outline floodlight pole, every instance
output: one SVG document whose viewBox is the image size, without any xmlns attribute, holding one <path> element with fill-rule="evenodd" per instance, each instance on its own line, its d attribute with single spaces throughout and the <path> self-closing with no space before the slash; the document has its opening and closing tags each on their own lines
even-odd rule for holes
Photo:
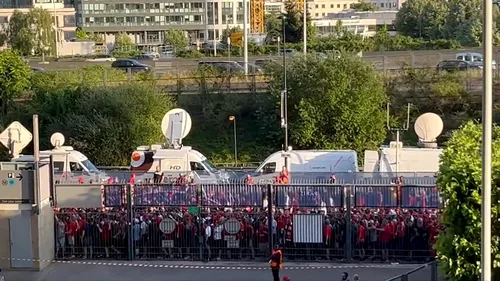
<svg viewBox="0 0 500 281">
<path fill-rule="evenodd" d="M 482 108 L 482 200 L 482 213 L 481 254 L 481 281 L 491 281 L 491 271 L 492 267 L 491 260 L 491 203 L 492 173 L 491 169 L 492 163 L 492 58 L 493 16 L 493 4 L 492 0 L 483 0 L 483 16 L 484 20 L 483 25 L 483 85 Z"/>
<path fill-rule="evenodd" d="M 403 125 L 402 127 L 391 127 L 390 122 L 390 103 L 387 103 L 387 119 L 386 121 L 387 125 L 387 129 L 392 132 L 396 132 L 396 155 L 395 159 L 396 163 L 395 162 L 396 168 L 396 177 L 398 176 L 399 170 L 399 152 L 400 132 L 402 131 L 406 131 L 409 129 L 410 109 L 411 104 L 409 102 L 407 105 L 407 116 L 406 121 Z"/>
</svg>

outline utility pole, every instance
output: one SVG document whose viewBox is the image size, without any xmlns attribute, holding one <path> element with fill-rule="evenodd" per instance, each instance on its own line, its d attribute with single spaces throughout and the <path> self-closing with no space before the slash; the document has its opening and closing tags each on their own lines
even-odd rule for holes
<svg viewBox="0 0 500 281">
<path fill-rule="evenodd" d="M 286 19 L 285 15 L 282 16 L 283 34 L 282 33 L 283 41 L 283 89 L 281 92 L 281 126 L 284 130 L 284 151 L 287 152 L 289 144 L 288 143 L 288 118 L 287 95 L 287 81 L 286 56 L 285 41 L 286 39 L 285 34 L 286 30 L 285 27 Z M 288 155 L 284 160 L 285 165 L 288 170 Z"/>
<path fill-rule="evenodd" d="M 408 103 L 407 108 L 407 117 L 406 121 L 403 125 L 402 127 L 391 127 L 390 120 L 390 103 L 387 103 L 387 120 L 386 118 L 387 125 L 387 129 L 392 132 L 396 132 L 396 156 L 395 163 L 396 167 L 395 172 L 397 178 L 399 171 L 399 153 L 400 133 L 402 131 L 406 131 L 409 129 L 410 113 L 410 109 L 411 105 L 412 104 Z"/>
</svg>

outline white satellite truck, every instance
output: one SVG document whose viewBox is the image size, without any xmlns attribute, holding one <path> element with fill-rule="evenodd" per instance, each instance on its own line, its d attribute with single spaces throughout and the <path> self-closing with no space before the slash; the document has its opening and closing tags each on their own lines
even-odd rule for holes
<svg viewBox="0 0 500 281">
<path fill-rule="evenodd" d="M 58 132 L 56 132 L 51 136 L 50 141 L 54 148 L 50 150 L 40 151 L 40 163 L 50 163 L 51 157 L 52 159 L 54 172 L 56 176 L 56 179 L 60 178 L 64 180 L 75 180 L 78 178 L 82 178 L 86 182 L 92 181 L 95 182 L 104 182 L 108 180 L 109 176 L 102 172 L 82 153 L 74 149 L 70 146 L 63 146 L 65 139 L 64 135 Z M 12 162 L 34 162 L 34 155 L 24 155 L 20 154 L 11 159 Z"/>
<path fill-rule="evenodd" d="M 256 170 L 257 173 L 266 174 L 279 173 L 285 165 L 285 158 L 288 158 L 288 165 L 287 169 L 291 172 L 310 173 L 344 173 L 357 172 L 358 168 L 357 163 L 357 155 L 356 151 L 350 150 L 293 150 L 289 149 L 289 151 L 279 151 L 272 154 L 264 160 Z"/>
<path fill-rule="evenodd" d="M 193 178 L 197 183 L 220 183 L 227 182 L 229 178 L 228 174 L 224 171 L 219 170 L 201 153 L 188 146 L 183 146 L 182 141 L 188 134 L 191 131 L 192 121 L 189 113 L 182 109 L 176 108 L 167 112 L 163 118 L 161 126 L 162 132 L 166 139 L 166 143 L 157 144 L 149 146 L 140 146 L 131 154 L 131 171 L 135 173 L 138 182 L 147 177 L 151 178 L 157 167 L 163 172 L 165 177 L 175 179 L 181 174 L 185 174 Z"/>
<path fill-rule="evenodd" d="M 440 156 L 443 150 L 437 147 L 436 139 L 441 133 L 443 129 L 443 121 L 437 114 L 431 113 L 425 113 L 418 117 L 414 125 L 415 132 L 419 138 L 417 147 L 403 147 L 402 142 L 390 142 L 389 146 L 383 146 L 377 151 L 365 150 L 364 161 L 364 172 L 387 173 L 393 176 L 400 175 L 404 176 L 413 174 L 414 177 L 433 177 L 439 170 L 439 164 Z"/>
</svg>

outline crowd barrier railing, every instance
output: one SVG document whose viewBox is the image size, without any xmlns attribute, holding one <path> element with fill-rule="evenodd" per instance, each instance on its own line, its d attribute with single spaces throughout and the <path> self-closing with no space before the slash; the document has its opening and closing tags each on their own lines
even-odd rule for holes
<svg viewBox="0 0 500 281">
<path fill-rule="evenodd" d="M 229 184 L 112 184 L 86 186 L 79 185 L 56 187 L 52 193 L 56 216 L 55 238 L 56 242 L 56 259 L 80 258 L 133 259 L 235 260 L 244 259 L 267 259 L 274 244 L 281 245 L 286 260 L 309 260 L 427 262 L 434 259 L 433 243 L 440 228 L 438 219 L 442 202 L 437 188 L 432 185 L 351 185 L 319 184 L 263 185 Z M 94 196 L 101 196 L 100 200 L 93 200 L 89 194 L 82 203 L 70 195 L 81 196 L 86 187 Z M 79 191 L 71 193 L 72 187 Z"/>
</svg>

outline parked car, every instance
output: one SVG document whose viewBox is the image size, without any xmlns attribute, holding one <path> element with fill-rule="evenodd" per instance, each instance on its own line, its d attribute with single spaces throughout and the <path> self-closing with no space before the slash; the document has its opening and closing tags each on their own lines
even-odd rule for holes
<svg viewBox="0 0 500 281">
<path fill-rule="evenodd" d="M 35 72 L 41 72 L 45 71 L 45 69 L 40 67 L 31 67 L 31 70 Z"/>
<path fill-rule="evenodd" d="M 143 54 L 133 57 L 132 58 L 132 59 L 137 60 L 157 60 L 159 59 L 159 55 L 153 54 Z"/>
<path fill-rule="evenodd" d="M 144 64 L 141 63 L 136 60 L 132 59 L 119 59 L 115 61 L 110 65 L 114 68 L 123 70 L 129 72 L 129 71 L 133 73 L 144 72 L 151 71 L 153 68 L 151 66 Z"/>
<path fill-rule="evenodd" d="M 255 64 L 255 63 L 248 62 L 247 64 L 248 66 L 248 73 L 251 74 L 261 74 L 263 73 L 263 69 Z M 236 62 L 244 68 L 244 63 L 245 62 L 241 61 Z"/>
<path fill-rule="evenodd" d="M 477 70 L 481 70 L 483 66 L 476 65 L 466 61 L 460 60 L 445 60 L 440 62 L 439 62 L 436 68 L 438 72 L 439 71 L 453 72 L 462 71 Z"/>
<path fill-rule="evenodd" d="M 455 57 L 457 61 L 458 60 L 465 61 L 471 64 L 471 65 L 483 67 L 483 55 L 480 53 L 468 52 L 466 53 L 457 53 Z M 495 60 L 492 60 L 492 68 L 495 69 L 497 65 Z"/>
<path fill-rule="evenodd" d="M 96 55 L 90 58 L 86 59 L 87 62 L 113 62 L 117 59 L 109 55 Z"/>
<path fill-rule="evenodd" d="M 244 69 L 241 65 L 234 61 L 202 61 L 198 63 L 198 68 L 200 69 L 207 68 L 211 68 L 217 70 L 221 72 L 242 73 L 244 73 Z"/>
</svg>

